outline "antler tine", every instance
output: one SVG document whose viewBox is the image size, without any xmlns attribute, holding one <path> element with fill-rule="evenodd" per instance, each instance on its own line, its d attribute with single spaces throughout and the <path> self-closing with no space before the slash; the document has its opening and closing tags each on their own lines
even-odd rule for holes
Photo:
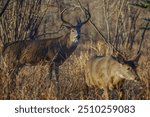
<svg viewBox="0 0 150 117">
<path fill-rule="evenodd" d="M 103 40 L 106 45 L 110 47 L 115 51 L 118 52 L 116 53 L 120 55 L 124 58 L 125 58 L 124 54 L 116 48 L 110 43 L 105 40 L 107 39 L 97 27 L 91 20 L 90 21 L 91 15 L 89 11 L 89 4 L 87 7 L 88 9 L 84 8 L 81 3 L 80 0 L 78 0 L 79 5 L 82 11 L 85 11 L 83 12 L 85 13 L 86 17 L 89 16 L 86 21 L 82 22 L 82 26 L 84 24 L 89 20 L 90 23 L 98 33 L 99 33 Z"/>
<path fill-rule="evenodd" d="M 148 21 L 145 27 L 143 33 L 142 31 L 141 39 L 137 52 L 135 58 L 134 57 L 133 61 L 138 61 L 142 53 L 141 50 L 144 39 L 146 31 L 147 31 L 147 27 L 149 26 L 149 22 Z"/>
<path fill-rule="evenodd" d="M 141 38 L 142 38 L 140 43 L 139 46 L 137 53 L 137 57 L 140 52 L 141 54 L 141 50 L 144 39 L 147 28 L 149 25 L 149 21 L 148 21 L 145 28 L 144 29 L 143 34 L 142 32 Z"/>
<path fill-rule="evenodd" d="M 61 19 L 63 23 L 67 24 L 71 27 L 75 27 L 73 25 L 65 20 L 64 21 L 63 14 L 67 9 L 66 7 L 61 13 Z"/>
<path fill-rule="evenodd" d="M 77 19 L 77 22 L 81 23 L 81 20 L 79 16 Z"/>
<path fill-rule="evenodd" d="M 91 15 L 89 11 L 89 7 L 86 8 L 88 9 L 84 8 L 83 7 L 85 15 L 87 19 L 83 22 L 80 24 L 83 25 L 89 21 L 91 17 Z"/>
</svg>

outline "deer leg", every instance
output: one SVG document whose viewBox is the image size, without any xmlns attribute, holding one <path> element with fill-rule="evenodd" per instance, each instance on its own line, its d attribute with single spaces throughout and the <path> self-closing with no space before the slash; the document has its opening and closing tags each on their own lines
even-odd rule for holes
<svg viewBox="0 0 150 117">
<path fill-rule="evenodd" d="M 89 87 L 86 83 L 85 88 L 86 93 L 85 93 L 87 97 L 89 94 Z"/>
<path fill-rule="evenodd" d="M 16 76 L 14 71 L 16 71 L 16 70 L 13 71 L 13 73 L 10 74 L 10 82 L 8 83 L 8 94 L 7 94 L 7 99 L 11 99 L 11 96 L 10 96 L 15 91 L 15 88 L 16 88 Z M 15 68 L 14 68 L 15 69 Z"/>
<path fill-rule="evenodd" d="M 56 66 L 56 82 L 57 92 L 57 96 L 60 97 L 60 91 L 59 78 L 59 66 Z"/>
<path fill-rule="evenodd" d="M 125 94 L 124 96 L 125 93 L 123 89 L 123 85 L 124 81 L 122 82 L 121 82 L 118 84 L 119 94 L 118 93 L 119 100 L 124 100 Z"/>
<path fill-rule="evenodd" d="M 59 66 L 55 63 L 53 63 L 50 67 L 50 78 L 55 86 L 55 90 L 57 98 L 59 99 L 60 97 L 60 92 L 59 79 Z"/>
<path fill-rule="evenodd" d="M 49 68 L 49 70 L 50 80 L 53 80 L 54 68 L 54 67 L 53 63 L 52 63 Z"/>
<path fill-rule="evenodd" d="M 107 100 L 109 100 L 109 96 L 108 91 L 110 91 L 106 88 L 104 88 L 104 90 L 103 94 L 102 99 Z"/>
<path fill-rule="evenodd" d="M 89 94 L 89 87 L 86 82 L 86 77 L 84 73 L 84 79 L 85 89 L 83 91 L 86 96 L 90 95 Z"/>
<path fill-rule="evenodd" d="M 11 96 L 10 96 L 14 91 L 15 93 L 16 85 L 16 76 L 18 75 L 19 71 L 19 69 L 22 67 L 20 65 L 16 65 L 12 68 L 14 69 L 10 72 L 10 81 L 8 85 L 8 92 L 7 99 L 11 99 Z"/>
</svg>

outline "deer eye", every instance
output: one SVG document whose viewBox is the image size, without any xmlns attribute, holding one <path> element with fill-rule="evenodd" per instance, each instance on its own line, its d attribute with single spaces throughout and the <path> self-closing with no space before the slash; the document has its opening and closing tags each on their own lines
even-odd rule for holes
<svg viewBox="0 0 150 117">
<path fill-rule="evenodd" d="M 131 67 L 128 67 L 127 70 L 131 70 Z"/>
</svg>

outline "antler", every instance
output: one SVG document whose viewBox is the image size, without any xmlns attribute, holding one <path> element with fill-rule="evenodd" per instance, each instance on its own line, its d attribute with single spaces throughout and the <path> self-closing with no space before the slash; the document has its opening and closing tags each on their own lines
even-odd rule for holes
<svg viewBox="0 0 150 117">
<path fill-rule="evenodd" d="M 109 47 L 110 47 L 120 55 L 123 57 L 124 57 L 123 53 L 116 48 L 110 43 L 107 41 L 106 42 L 107 39 L 103 34 L 92 21 L 90 18 L 91 16 L 89 12 L 89 8 L 88 6 L 88 10 L 84 8 L 80 1 L 81 0 L 78 0 L 78 3 L 82 11 L 84 11 L 84 13 L 87 14 L 85 15 L 90 17 L 87 19 L 88 20 L 81 23 L 85 23 L 89 20 L 90 23 L 98 33 L 98 35 L 99 33 L 102 38 L 105 44 Z"/>
<path fill-rule="evenodd" d="M 77 23 L 80 23 L 80 26 L 82 26 L 90 20 L 91 16 L 90 12 L 89 11 L 89 6 L 88 9 L 84 8 L 83 8 L 86 18 L 86 20 L 82 22 L 81 23 L 81 19 L 79 18 L 77 19 Z M 76 27 L 67 21 L 65 19 L 64 21 L 63 15 L 67 8 L 65 8 L 61 13 L 61 18 L 62 22 L 70 26 L 71 27 Z"/>
<path fill-rule="evenodd" d="M 85 15 L 87 19 L 81 23 L 81 26 L 88 22 L 90 20 L 91 16 L 90 12 L 89 11 L 89 6 L 88 9 L 84 8 L 83 7 Z"/>
<path fill-rule="evenodd" d="M 148 21 L 145 27 L 141 37 L 142 38 L 140 44 L 139 43 L 139 48 L 137 52 L 137 56 L 141 51 L 141 50 L 144 39 L 147 28 L 148 27 L 150 22 Z"/>
<path fill-rule="evenodd" d="M 67 8 L 65 8 L 61 13 L 61 18 L 62 22 L 63 22 L 71 27 L 76 27 L 74 26 L 70 23 L 65 20 L 64 21 L 63 15 Z"/>
</svg>

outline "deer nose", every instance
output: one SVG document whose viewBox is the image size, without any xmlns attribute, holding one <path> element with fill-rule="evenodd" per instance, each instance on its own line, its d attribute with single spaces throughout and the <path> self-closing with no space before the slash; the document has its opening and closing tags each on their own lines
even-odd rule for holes
<svg viewBox="0 0 150 117">
<path fill-rule="evenodd" d="M 137 81 L 135 78 L 134 82 L 136 83 Z"/>
<path fill-rule="evenodd" d="M 131 77 L 130 81 L 131 80 L 136 80 L 136 78 L 135 77 Z"/>
</svg>

